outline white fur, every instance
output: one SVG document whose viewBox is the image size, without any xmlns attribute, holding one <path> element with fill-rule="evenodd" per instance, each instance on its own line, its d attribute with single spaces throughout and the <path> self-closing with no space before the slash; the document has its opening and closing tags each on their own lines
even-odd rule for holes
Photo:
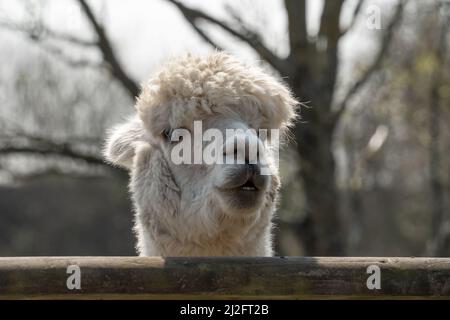
<svg viewBox="0 0 450 320">
<path fill-rule="evenodd" d="M 216 128 L 223 131 L 227 128 L 234 127 L 280 129 L 284 132 L 295 116 L 297 102 L 281 82 L 254 67 L 246 66 L 227 54 L 215 53 L 205 57 L 188 56 L 171 61 L 144 86 L 136 106 L 138 115 L 112 130 L 106 143 L 105 156 L 112 163 L 130 169 L 130 189 L 136 211 L 135 230 L 138 240 L 137 248 L 141 256 L 269 256 L 273 255 L 271 234 L 272 220 L 275 210 L 279 186 L 278 170 L 272 167 L 272 173 L 256 203 L 238 203 L 234 195 L 218 191 L 224 184 L 237 177 L 241 169 L 235 165 L 174 165 L 170 159 L 171 145 L 160 136 L 165 128 L 182 128 L 192 129 L 193 121 L 203 120 L 203 129 Z M 266 160 L 271 161 L 271 155 L 268 151 Z"/>
</svg>

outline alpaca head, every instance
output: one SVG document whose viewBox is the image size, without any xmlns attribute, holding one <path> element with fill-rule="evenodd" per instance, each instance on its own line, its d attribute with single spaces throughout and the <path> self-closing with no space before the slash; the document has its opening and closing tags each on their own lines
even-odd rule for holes
<svg viewBox="0 0 450 320">
<path fill-rule="evenodd" d="M 147 233 L 148 241 L 157 242 L 158 238 L 171 237 L 180 242 L 201 242 L 201 238 L 213 238 L 220 235 L 228 221 L 233 229 L 233 223 L 245 221 L 252 224 L 261 217 L 260 211 L 266 209 L 272 212 L 278 188 L 278 174 L 273 151 L 273 147 L 284 134 L 295 115 L 296 101 L 284 85 L 258 68 L 248 67 L 225 53 L 214 53 L 206 58 L 189 56 L 169 62 L 156 76 L 144 85 L 136 104 L 137 116 L 112 131 L 106 146 L 106 157 L 111 162 L 128 168 L 131 172 L 131 190 L 141 224 L 147 224 L 147 231 L 143 230 L 144 226 L 137 226 L 138 233 Z"/>
</svg>

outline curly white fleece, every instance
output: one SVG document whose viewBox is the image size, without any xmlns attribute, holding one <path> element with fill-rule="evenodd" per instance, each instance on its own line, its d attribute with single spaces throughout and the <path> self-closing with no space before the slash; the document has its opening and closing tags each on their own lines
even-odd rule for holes
<svg viewBox="0 0 450 320">
<path fill-rule="evenodd" d="M 161 132 L 167 128 L 191 127 L 194 120 L 204 120 L 207 124 L 209 119 L 238 119 L 250 127 L 285 130 L 295 117 L 295 108 L 298 104 L 284 84 L 256 67 L 247 66 L 228 54 L 217 52 L 204 57 L 190 55 L 170 61 L 150 80 L 144 84 L 136 105 L 138 115 L 112 130 L 105 147 L 105 156 L 112 163 L 123 166 L 130 170 L 131 177 L 130 188 L 136 210 L 135 228 L 138 239 L 137 249 L 141 255 L 184 256 L 232 255 L 269 256 L 273 254 L 271 231 L 279 185 L 278 173 L 274 167 L 269 187 L 262 201 L 250 214 L 240 215 L 221 205 L 209 182 L 217 179 L 221 169 L 200 169 L 187 166 L 182 168 L 174 167 L 170 161 L 170 151 L 161 138 Z"/>
</svg>

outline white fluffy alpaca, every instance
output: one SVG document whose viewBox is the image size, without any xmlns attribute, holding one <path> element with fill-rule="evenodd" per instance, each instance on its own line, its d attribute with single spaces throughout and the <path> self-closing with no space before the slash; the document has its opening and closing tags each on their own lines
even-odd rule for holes
<svg viewBox="0 0 450 320">
<path fill-rule="evenodd" d="M 129 169 L 131 177 L 130 188 L 136 212 L 135 225 L 138 241 L 137 248 L 141 256 L 269 256 L 273 254 L 271 234 L 272 223 L 279 186 L 278 170 L 272 166 L 270 175 L 261 175 L 259 165 L 237 164 L 174 164 L 171 158 L 171 151 L 177 144 L 168 139 L 168 133 L 177 128 L 192 130 L 194 121 L 202 120 L 203 130 L 215 128 L 223 132 L 227 129 L 245 128 L 260 129 L 279 129 L 284 132 L 295 116 L 296 101 L 284 85 L 258 68 L 250 67 L 223 53 L 215 53 L 205 57 L 188 56 L 171 61 L 158 72 L 155 77 L 145 84 L 136 105 L 137 115 L 111 131 L 105 150 L 105 157 L 112 163 Z M 272 152 L 267 148 L 263 156 L 271 163 Z M 235 154 L 243 151 L 232 147 Z"/>
</svg>

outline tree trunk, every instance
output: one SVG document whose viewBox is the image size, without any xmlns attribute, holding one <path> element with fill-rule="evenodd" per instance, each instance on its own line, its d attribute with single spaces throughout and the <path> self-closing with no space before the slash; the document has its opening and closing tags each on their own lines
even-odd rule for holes
<svg viewBox="0 0 450 320">
<path fill-rule="evenodd" d="M 298 130 L 304 133 L 298 143 L 299 153 L 301 157 L 301 169 L 300 174 L 304 184 L 306 199 L 307 214 L 310 218 L 312 235 L 309 236 L 311 243 L 304 244 L 311 254 L 324 256 L 331 255 L 343 255 L 343 247 L 341 229 L 341 225 L 338 212 L 338 204 L 339 202 L 337 188 L 335 182 L 335 161 L 332 152 L 332 133 L 325 132 L 315 136 L 308 134 L 307 130 Z"/>
<path fill-rule="evenodd" d="M 448 217 L 446 217 L 445 202 L 445 191 L 441 175 L 441 152 L 440 148 L 441 130 L 441 108 L 442 98 L 440 92 L 440 85 L 444 82 L 443 69 L 441 66 L 445 65 L 445 59 L 447 51 L 447 36 L 450 26 L 448 19 L 445 15 L 440 25 L 436 53 L 437 67 L 433 76 L 430 97 L 430 101 L 431 105 L 430 109 L 429 132 L 430 136 L 429 155 L 430 178 L 431 200 L 432 219 L 431 232 L 432 236 L 428 250 L 428 254 L 436 256 L 448 256 L 447 239 L 449 237 L 446 225 L 448 222 Z"/>
<path fill-rule="evenodd" d="M 339 216 L 339 199 L 337 187 L 335 180 L 335 161 L 332 147 L 335 124 L 329 123 L 333 89 L 333 84 L 327 83 L 321 86 L 320 81 L 314 82 L 313 77 L 304 78 L 294 85 L 296 95 L 304 101 L 311 101 L 311 107 L 304 107 L 302 111 L 302 117 L 306 120 L 298 122 L 294 132 L 301 161 L 300 178 L 303 182 L 305 192 L 308 227 L 303 236 L 305 249 L 308 255 L 339 256 L 344 254 L 341 222 Z M 298 74 L 308 74 L 303 71 Z"/>
</svg>

